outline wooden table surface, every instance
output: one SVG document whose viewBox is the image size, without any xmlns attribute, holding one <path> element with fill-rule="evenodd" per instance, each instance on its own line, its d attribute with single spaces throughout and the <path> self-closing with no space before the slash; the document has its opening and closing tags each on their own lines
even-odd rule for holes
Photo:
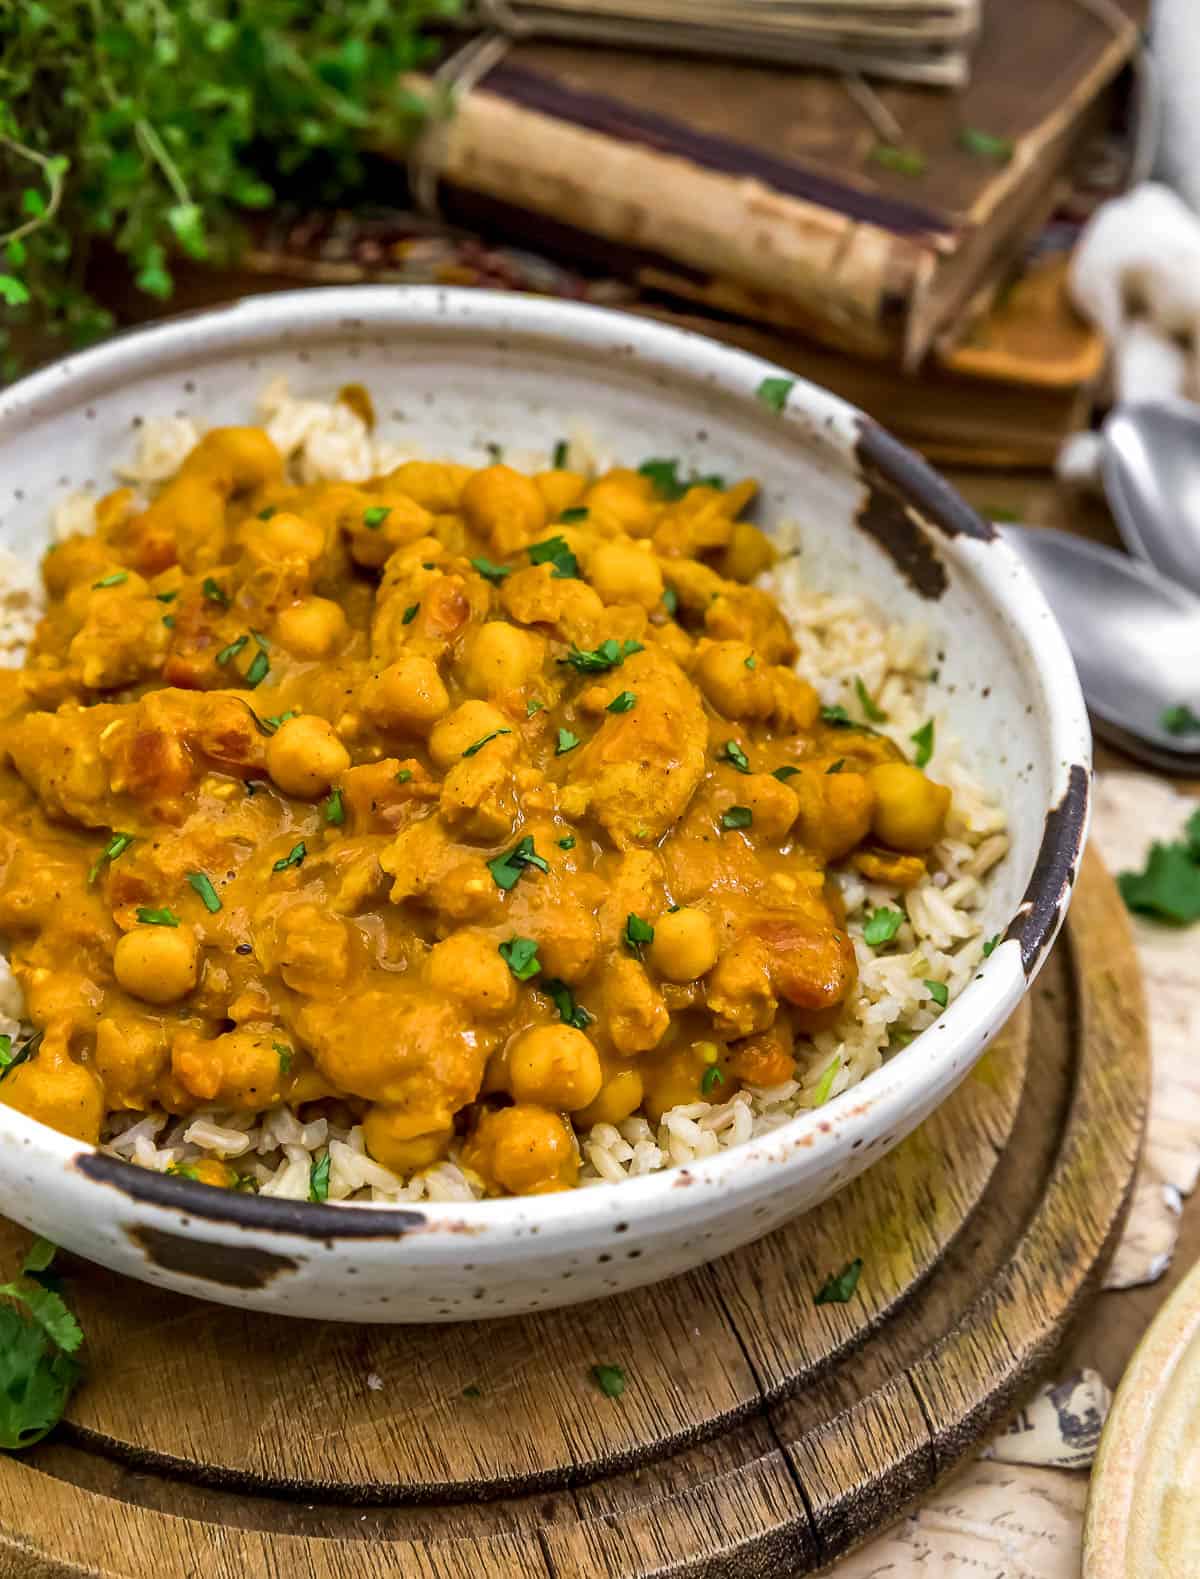
<svg viewBox="0 0 1200 1579">
<path fill-rule="evenodd" d="M 1085 1365 L 1099 1371 L 1110 1387 L 1115 1387 L 1140 1339 L 1161 1306 L 1200 1257 L 1200 1189 L 1184 1201 L 1177 1246 L 1168 1272 L 1155 1283 L 1101 1296 L 1082 1320 L 1061 1368 L 1064 1375 Z M 977 509 L 995 519 L 1008 519 L 1070 531 L 1114 547 L 1121 546 L 1117 531 L 1102 501 L 1071 494 L 1046 473 L 997 473 L 977 471 L 949 472 L 950 480 Z M 1097 770 L 1149 771 L 1118 750 L 1097 741 L 1095 756 Z M 1171 780 L 1179 790 L 1200 795 L 1200 781 Z"/>
</svg>

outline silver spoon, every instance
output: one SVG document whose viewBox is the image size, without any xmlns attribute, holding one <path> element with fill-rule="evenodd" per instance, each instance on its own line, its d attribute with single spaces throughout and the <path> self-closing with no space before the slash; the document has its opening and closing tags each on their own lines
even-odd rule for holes
<svg viewBox="0 0 1200 1579">
<path fill-rule="evenodd" d="M 1106 493 L 1123 540 L 1131 553 L 1153 565 L 1164 577 L 1200 593 L 1200 408 L 1182 400 L 1121 406 L 1107 419 L 1102 432 L 1102 467 Z"/>
<path fill-rule="evenodd" d="M 1152 568 L 1123 554 L 1058 530 L 1004 526 L 1000 530 L 1034 575 L 1065 633 L 1097 731 L 1139 758 L 1169 772 L 1200 773 L 1200 731 L 1172 733 L 1164 722 L 1173 709 L 1188 708 L 1192 716 L 1200 719 L 1200 599 L 1158 575 Z"/>
</svg>

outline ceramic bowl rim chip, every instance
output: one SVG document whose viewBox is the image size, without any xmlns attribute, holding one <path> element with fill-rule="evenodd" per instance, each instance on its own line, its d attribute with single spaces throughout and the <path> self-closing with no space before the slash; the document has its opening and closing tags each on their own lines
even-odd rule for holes
<svg viewBox="0 0 1200 1579">
<path fill-rule="evenodd" d="M 99 402 L 130 378 L 186 369 L 189 357 L 229 363 L 280 348 L 291 356 L 308 343 L 394 339 L 400 376 L 406 334 L 451 343 L 486 336 L 513 357 L 577 348 L 580 355 L 623 357 L 630 375 L 665 387 L 706 391 L 777 425 L 777 449 L 797 443 L 816 448 L 824 464 L 855 473 L 865 489 L 857 519 L 910 581 L 937 570 L 943 558 L 966 557 L 994 617 L 1002 621 L 1022 654 L 1020 676 L 1038 684 L 1038 722 L 1051 794 L 1038 811 L 1045 820 L 1026 893 L 1002 940 L 936 1022 L 851 1089 L 773 1130 L 705 1159 L 621 1182 L 543 1196 L 460 1203 L 330 1205 L 227 1192 L 127 1164 L 0 1106 L 0 1181 L 16 1204 L 5 1210 L 42 1231 L 62 1230 L 67 1211 L 132 1211 L 136 1218 L 211 1239 L 233 1231 L 270 1244 L 423 1245 L 435 1261 L 449 1234 L 512 1242 L 542 1234 L 541 1253 L 571 1234 L 584 1242 L 652 1219 L 657 1233 L 713 1201 L 787 1192 L 787 1170 L 807 1153 L 807 1167 L 844 1164 L 848 1178 L 863 1165 L 851 1152 L 876 1158 L 949 1093 L 1010 1014 L 1047 956 L 1065 912 L 1088 823 L 1091 736 L 1075 672 L 1057 624 L 1020 560 L 934 470 L 851 405 L 797 378 L 780 413 L 767 411 L 755 395 L 764 379 L 794 376 L 756 356 L 641 318 L 569 302 L 495 292 L 429 287 L 357 286 L 285 292 L 166 320 L 61 360 L 0 393 L 0 449 L 57 417 L 67 431 L 85 401 Z M 158 1263 L 144 1275 L 232 1302 L 256 1303 L 253 1284 L 202 1287 L 202 1275 Z M 35 1200 L 39 1168 L 70 1180 L 55 1211 L 41 1211 Z M 357 376 L 348 350 L 345 380 Z M 729 1245 L 692 1256 L 692 1265 Z"/>
</svg>

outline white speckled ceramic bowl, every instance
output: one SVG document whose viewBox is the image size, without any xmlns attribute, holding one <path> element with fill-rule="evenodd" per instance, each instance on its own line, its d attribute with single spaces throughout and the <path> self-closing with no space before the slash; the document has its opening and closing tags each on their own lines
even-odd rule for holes
<svg viewBox="0 0 1200 1579">
<path fill-rule="evenodd" d="M 128 1276 L 228 1303 L 302 1316 L 405 1323 L 507 1314 L 589 1299 L 680 1273 L 746 1243 L 819 1202 L 891 1148 L 955 1088 L 1018 1003 L 1051 944 L 1065 912 L 1087 821 L 1090 731 L 1072 663 L 1051 613 L 1017 558 L 928 467 L 856 410 L 800 381 L 779 416 L 754 397 L 761 378 L 780 371 L 745 353 L 621 314 L 508 294 L 375 286 L 264 296 L 129 335 L 55 365 L 0 394 L 0 544 L 35 556 L 45 544 L 50 504 L 67 489 L 107 486 L 113 460 L 128 451 L 138 419 L 186 411 L 204 424 L 250 420 L 263 383 L 285 373 L 296 393 L 325 396 L 350 379 L 374 391 L 383 433 L 401 431 L 428 452 L 483 462 L 485 441 L 546 451 L 572 419 L 585 424 L 603 449 L 634 463 L 651 453 L 681 455 L 690 466 L 763 479 L 762 521 L 802 520 L 814 584 L 864 591 L 895 619 L 926 621 L 941 662 L 934 702 L 963 740 L 969 765 L 1004 798 L 1013 848 L 992 882 L 984 928 L 1005 938 L 938 1021 L 857 1088 L 762 1138 L 685 1169 L 548 1197 L 404 1208 L 328 1206 L 235 1195 L 112 1160 L 0 1105 L 0 1203 L 6 1215 Z"/>
</svg>

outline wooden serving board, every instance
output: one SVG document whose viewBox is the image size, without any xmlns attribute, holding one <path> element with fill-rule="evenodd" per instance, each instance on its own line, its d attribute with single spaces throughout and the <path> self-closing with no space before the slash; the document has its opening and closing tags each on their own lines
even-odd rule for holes
<svg viewBox="0 0 1200 1579">
<path fill-rule="evenodd" d="M 33 1579 L 367 1579 L 545 1575 L 558 1579 L 810 1574 L 897 1516 L 945 1475 L 1013 1406 L 1045 1368 L 1092 1290 L 1121 1222 L 1138 1152 L 1150 1070 L 1140 982 L 1123 907 L 1097 857 L 1086 857 L 1065 935 L 1023 1008 L 957 1093 L 920 1130 L 831 1202 L 750 1248 L 673 1282 L 560 1313 L 451 1327 L 359 1328 L 243 1314 L 139 1286 L 78 1261 L 67 1263 L 69 1290 L 85 1328 L 90 1375 L 55 1438 L 20 1458 L 0 1459 L 0 1575 Z M 856 1254 L 865 1265 L 852 1302 L 814 1307 L 812 1292 Z M 590 1376 L 594 1364 L 620 1365 L 629 1380 L 620 1399 L 605 1397 Z M 0 1224 L 0 1270 L 13 1266 L 28 1236 Z"/>
</svg>

